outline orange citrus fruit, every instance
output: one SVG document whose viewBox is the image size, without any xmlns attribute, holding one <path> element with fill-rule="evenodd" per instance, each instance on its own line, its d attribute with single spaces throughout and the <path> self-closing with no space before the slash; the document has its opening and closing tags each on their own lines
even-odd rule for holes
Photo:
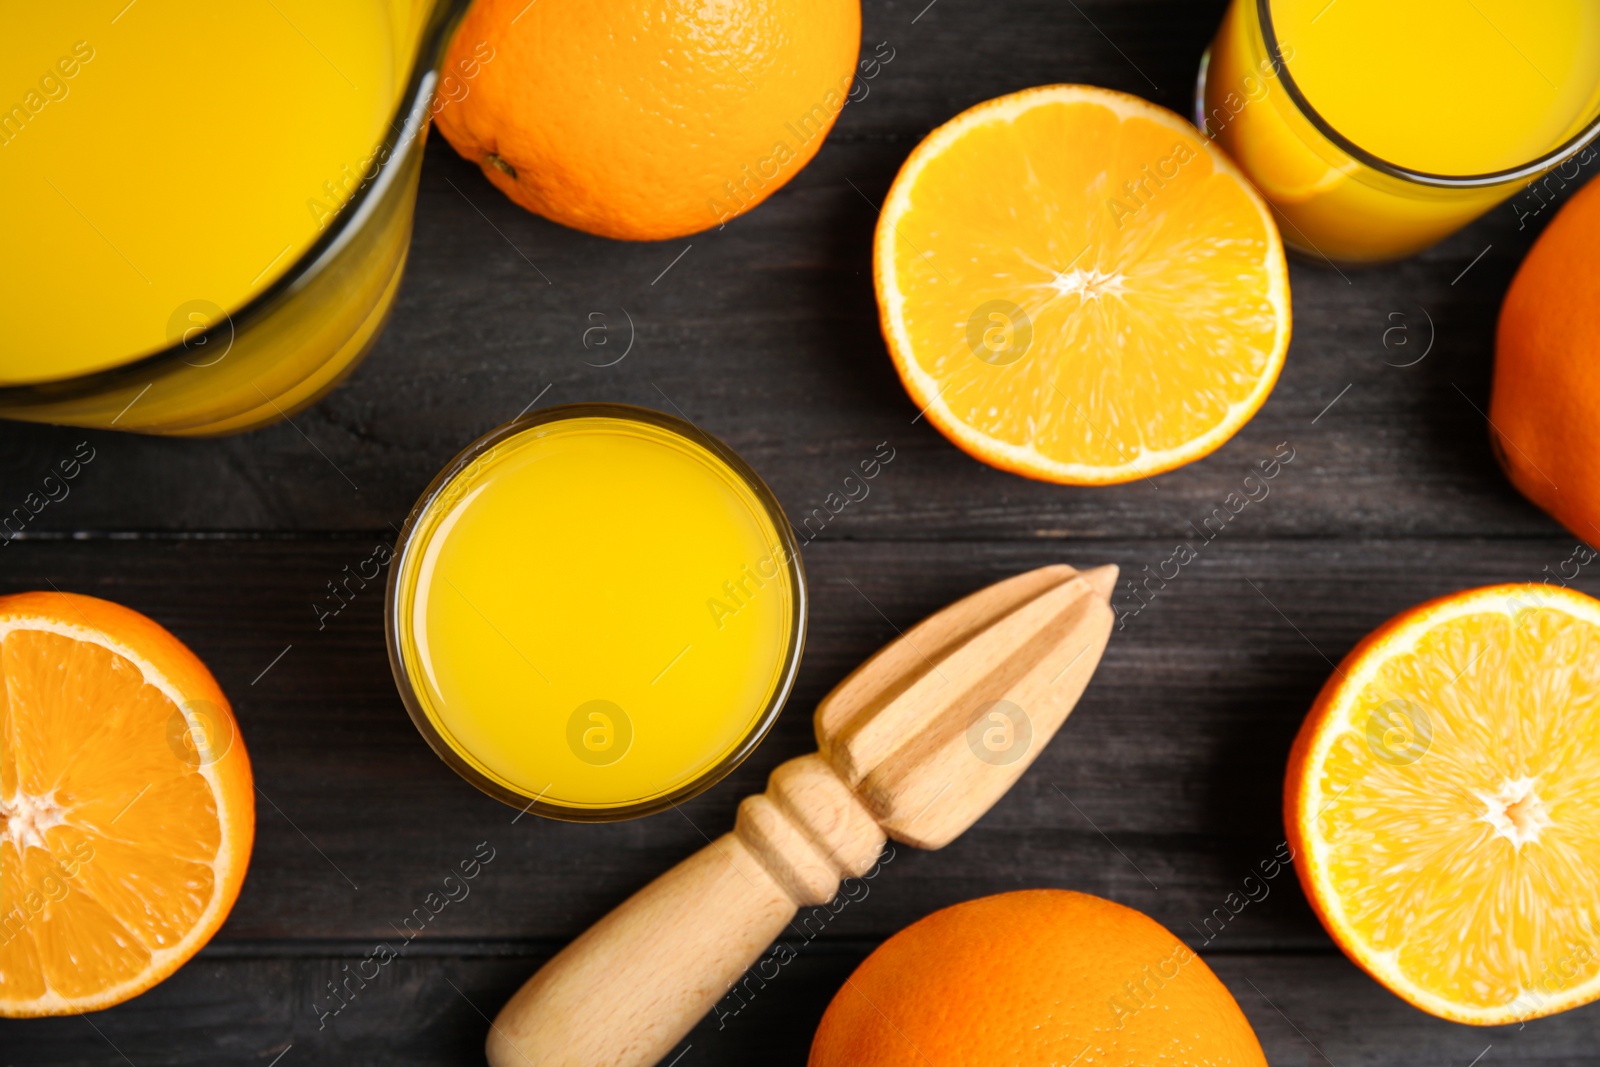
<svg viewBox="0 0 1600 1067">
<path fill-rule="evenodd" d="M 1142 913 L 1094 896 L 1063 890 L 1028 890 L 990 896 L 939 910 L 891 937 L 861 964 L 831 1001 L 813 1041 L 808 1067 L 926 1067 L 930 1064 L 961 1064 L 965 1067 L 1062 1067 L 1076 1063 L 1107 1067 L 1148 1067 L 1153 1064 L 1265 1067 L 1266 1061 L 1251 1027 L 1226 988 L 1192 950 L 1163 927 Z"/>
<path fill-rule="evenodd" d="M 1600 183 L 1590 182 L 1555 216 L 1526 257 L 1508 291 L 1500 314 L 1489 419 L 1495 451 L 1510 480 L 1522 493 L 1582 539 L 1592 543 L 1600 538 L 1600 358 L 1600 219 Z"/>
<path fill-rule="evenodd" d="M 860 0 L 728 0 L 708 5 L 659 0 L 476 0 L 453 39 L 443 70 L 442 93 L 447 102 L 434 121 L 460 155 L 479 164 L 490 181 L 521 206 L 565 225 L 615 239 L 659 240 L 703 231 L 751 209 L 792 178 L 817 152 L 852 89 L 860 38 Z"/>
<path fill-rule="evenodd" d="M 1442 597 L 1400 613 L 1362 641 L 1344 660 L 1319 695 L 1292 749 L 1286 784 L 1285 822 L 1304 890 L 1331 935 L 1351 958 L 1396 994 L 1425 1011 L 1460 1022 L 1492 1026 L 1547 1015 L 1600 997 L 1600 900 L 1592 889 L 1600 878 L 1600 627 L 1600 601 L 1557 586 L 1530 583 L 1485 587 Z"/>
<path fill-rule="evenodd" d="M 255 821 L 250 764 L 226 699 L 205 666 L 170 633 L 138 612 L 89 596 L 35 591 L 0 598 L 0 872 L 0 1017 L 68 1014 L 110 1007 L 155 985 L 193 956 L 222 924 L 239 892 L 251 849 Z"/>
<path fill-rule="evenodd" d="M 1025 90 L 977 105 L 934 131 L 909 155 L 883 205 L 875 236 L 874 273 L 886 346 L 913 401 L 949 439 L 981 461 L 1030 477 L 1071 484 L 1118 483 L 1164 471 L 1209 454 L 1233 435 L 1265 401 L 1281 368 L 1290 333 L 1289 291 L 1281 241 L 1265 202 L 1221 152 L 1178 115 L 1130 95 L 1087 86 L 1057 85 Z"/>
</svg>

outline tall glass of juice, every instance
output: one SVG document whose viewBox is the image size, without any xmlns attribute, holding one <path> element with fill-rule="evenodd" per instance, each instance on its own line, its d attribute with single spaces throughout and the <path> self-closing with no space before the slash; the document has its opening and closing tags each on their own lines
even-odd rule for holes
<svg viewBox="0 0 1600 1067">
<path fill-rule="evenodd" d="M 797 540 L 777 501 L 753 470 L 725 445 L 680 419 L 645 409 L 607 403 L 555 407 L 524 416 L 473 443 L 437 477 L 412 510 L 391 563 L 386 613 L 390 660 L 403 701 L 419 730 L 442 759 L 477 788 L 524 811 L 571 821 L 607 821 L 657 812 L 712 785 L 747 756 L 776 721 L 798 668 L 806 621 L 806 596 Z"/>
<path fill-rule="evenodd" d="M 1228 151 L 1271 203 L 1286 243 L 1308 257 L 1339 263 L 1379 262 L 1408 256 L 1453 232 L 1554 168 L 1565 183 L 1596 155 L 1591 145 L 1600 134 L 1600 4 L 1586 0 L 1234 0 L 1200 69 L 1196 121 Z"/>
<path fill-rule="evenodd" d="M 477 68 L 439 73 L 434 67 L 467 0 L 288 0 L 242 4 L 186 0 L 86 0 L 82 3 L 20 5 L 0 18 L 6 44 L 0 51 L 0 197 L 8 206 L 0 284 L 0 417 L 175 435 L 234 433 L 275 421 L 323 396 L 370 350 L 396 295 L 408 242 L 426 124 L 440 89 L 466 93 Z"/>
</svg>

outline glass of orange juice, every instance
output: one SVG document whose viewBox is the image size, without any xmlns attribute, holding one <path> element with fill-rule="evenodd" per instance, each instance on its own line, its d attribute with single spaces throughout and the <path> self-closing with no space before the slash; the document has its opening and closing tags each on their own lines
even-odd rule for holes
<svg viewBox="0 0 1600 1067">
<path fill-rule="evenodd" d="M 797 540 L 778 502 L 756 473 L 725 445 L 682 420 L 648 409 L 612 404 L 575 404 L 532 412 L 469 445 L 428 487 L 410 514 L 390 565 L 385 623 L 391 664 L 404 704 L 421 733 L 445 763 L 486 793 L 522 810 L 569 821 L 607 821 L 649 814 L 697 794 L 731 771 L 754 749 L 776 720 L 794 681 L 803 646 L 807 600 Z"/>
<path fill-rule="evenodd" d="M 316 400 L 348 373 L 374 342 L 397 291 L 408 243 L 427 120 L 444 99 L 469 92 L 478 61 L 493 62 L 490 46 L 460 72 L 434 69 L 467 0 L 275 0 L 270 4 L 216 4 L 201 0 L 87 0 L 83 3 L 28 5 L 6 15 L 6 48 L 0 51 L 0 199 L 9 205 L 0 278 L 0 417 L 174 435 L 227 434 L 270 423 Z"/>
<path fill-rule="evenodd" d="M 1589 146 L 1600 134 L 1600 4 L 1588 0 L 1234 0 L 1202 64 L 1196 93 L 1196 122 L 1226 149 L 1272 204 L 1285 243 L 1306 256 L 1352 264 L 1392 260 L 1413 254 L 1461 227 L 1555 167 L 1567 181 L 1595 154 Z"/>
</svg>

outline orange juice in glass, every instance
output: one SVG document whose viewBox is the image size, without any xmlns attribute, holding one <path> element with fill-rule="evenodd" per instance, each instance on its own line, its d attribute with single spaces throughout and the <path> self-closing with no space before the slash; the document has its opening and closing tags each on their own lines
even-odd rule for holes
<svg viewBox="0 0 1600 1067">
<path fill-rule="evenodd" d="M 319 398 L 370 349 L 395 297 L 407 248 L 426 121 L 442 96 L 469 91 L 471 70 L 436 73 L 434 66 L 466 0 L 275 0 L 271 3 L 219 4 L 198 0 L 85 0 L 76 3 L 15 5 L 0 16 L 0 198 L 7 206 L 0 279 L 0 417 L 179 435 L 231 433 L 269 423 Z"/>
<path fill-rule="evenodd" d="M 388 648 L 397 686 L 415 725 L 442 759 L 475 787 L 526 812 L 569 821 L 609 821 L 661 811 L 711 786 L 746 758 L 774 724 L 795 680 L 808 610 L 798 542 L 780 506 L 758 475 L 725 445 L 682 420 L 651 410 L 615 404 L 572 404 L 531 412 L 473 442 L 426 490 L 406 523 L 391 567 L 386 605 Z"/>
<path fill-rule="evenodd" d="M 1234 0 L 1203 62 L 1197 91 L 1197 121 L 1239 164 L 1273 206 L 1286 244 L 1311 257 L 1341 263 L 1379 262 L 1412 255 L 1471 221 L 1553 167 L 1575 170 L 1600 132 L 1600 2 L 1586 0 Z"/>
</svg>

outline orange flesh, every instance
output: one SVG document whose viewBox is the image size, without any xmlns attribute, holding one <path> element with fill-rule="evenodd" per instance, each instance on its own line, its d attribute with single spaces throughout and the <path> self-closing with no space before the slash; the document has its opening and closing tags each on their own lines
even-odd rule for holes
<svg viewBox="0 0 1600 1067">
<path fill-rule="evenodd" d="M 1289 336 L 1286 274 L 1276 231 L 1259 197 L 1194 130 L 1170 113 L 1130 96 L 1078 86 L 1050 86 L 982 104 L 935 132 L 909 159 L 886 203 L 877 241 L 877 275 L 889 346 L 916 403 L 961 447 L 1002 467 L 1049 480 L 1090 483 L 1128 480 L 1187 462 L 1221 445 L 1259 406 L 1276 377 Z M 998 303 L 1009 308 L 974 327 L 972 319 Z M 1026 347 L 1013 356 L 1006 343 Z"/>
<path fill-rule="evenodd" d="M 1349 657 L 1308 724 L 1291 766 L 1288 821 L 1308 852 L 1302 872 L 1314 903 L 1338 941 L 1378 979 L 1425 1010 L 1463 1021 L 1490 1025 L 1547 1014 L 1600 997 L 1600 950 L 1590 944 L 1600 923 L 1600 639 L 1600 603 L 1575 593 L 1537 585 L 1475 591 L 1414 610 Z"/>
<path fill-rule="evenodd" d="M 0 645 L 0 868 L 0 1015 L 32 1015 L 107 1006 L 157 981 L 199 948 L 197 927 L 216 927 L 237 889 L 249 842 L 227 841 L 218 788 L 249 790 L 247 770 L 241 784 L 242 748 L 226 766 L 184 756 L 183 742 L 223 719 L 231 742 L 232 718 L 214 702 L 189 699 L 182 708 L 132 659 L 90 638 L 83 640 L 55 622 L 6 620 Z M 245 812 L 232 812 L 235 838 Z"/>
</svg>

